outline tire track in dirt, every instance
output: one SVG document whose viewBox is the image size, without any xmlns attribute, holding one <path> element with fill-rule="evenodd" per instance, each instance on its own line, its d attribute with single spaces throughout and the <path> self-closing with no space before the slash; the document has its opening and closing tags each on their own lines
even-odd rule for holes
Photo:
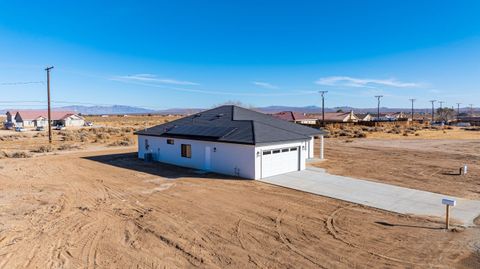
<svg viewBox="0 0 480 269">
<path fill-rule="evenodd" d="M 313 264 L 319 268 L 323 268 L 325 269 L 328 268 L 322 265 L 324 264 L 319 263 L 312 257 L 302 251 L 293 245 L 286 235 L 282 232 L 282 225 L 281 225 L 283 217 L 287 211 L 287 209 L 280 209 L 276 219 L 275 222 L 276 229 L 279 236 L 282 242 L 292 251 L 301 257 L 305 259 Z"/>
<path fill-rule="evenodd" d="M 365 249 L 349 241 L 341 236 L 339 230 L 335 225 L 335 219 L 338 214 L 344 210 L 353 209 L 357 207 L 356 205 L 350 205 L 348 206 L 342 206 L 338 208 L 333 212 L 329 216 L 326 223 L 327 228 L 329 232 L 335 239 L 340 241 L 345 244 L 360 251 L 366 252 L 371 255 L 379 258 L 398 263 L 404 265 L 414 266 L 418 266 L 422 268 L 428 268 L 433 265 L 430 264 L 411 262 L 395 258 L 382 254 L 372 251 Z M 438 268 L 449 268 L 447 267 L 441 266 Z"/>
<path fill-rule="evenodd" d="M 243 234 L 243 232 L 241 228 L 242 226 L 243 217 L 241 217 L 238 221 L 236 227 L 236 234 L 235 232 L 236 237 L 240 244 L 241 248 L 247 252 L 248 259 L 249 263 L 251 263 L 256 267 L 263 268 L 266 266 L 260 266 L 259 264 L 260 262 L 255 259 L 254 258 L 249 252 L 249 250 L 245 247 L 245 243 L 243 241 L 242 237 L 244 237 Z"/>
</svg>

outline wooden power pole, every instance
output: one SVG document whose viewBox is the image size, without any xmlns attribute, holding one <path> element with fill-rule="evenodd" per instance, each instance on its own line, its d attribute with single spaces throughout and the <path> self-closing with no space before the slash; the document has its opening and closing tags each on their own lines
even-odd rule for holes
<svg viewBox="0 0 480 269">
<path fill-rule="evenodd" d="M 45 69 L 47 73 L 47 90 L 48 108 L 48 129 L 49 139 L 49 143 L 52 143 L 52 137 L 51 118 L 51 107 L 50 88 L 50 70 L 54 68 L 55 67 L 51 66 Z"/>
<path fill-rule="evenodd" d="M 409 99 L 411 102 L 411 119 L 413 125 L 414 117 L 414 102 L 417 100 L 415 99 Z"/>
<path fill-rule="evenodd" d="M 382 95 L 378 95 L 374 97 L 377 98 L 377 121 L 380 121 L 380 99 L 384 96 Z"/>
<path fill-rule="evenodd" d="M 325 112 L 324 107 L 325 109 L 324 95 L 329 91 L 319 91 L 320 95 L 321 93 L 322 103 L 322 126 L 324 126 L 325 122 Z"/>
</svg>

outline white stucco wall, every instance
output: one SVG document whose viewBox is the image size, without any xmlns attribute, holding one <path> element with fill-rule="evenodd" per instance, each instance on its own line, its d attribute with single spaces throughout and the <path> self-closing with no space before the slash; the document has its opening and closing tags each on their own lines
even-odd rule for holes
<svg viewBox="0 0 480 269">
<path fill-rule="evenodd" d="M 80 126 L 84 126 L 85 122 L 86 121 L 82 118 L 78 117 L 74 115 L 69 117 L 68 117 L 64 119 L 64 126 L 68 127 L 69 126 L 74 126 L 78 127 Z"/>
<path fill-rule="evenodd" d="M 228 175 L 239 176 L 244 178 L 257 179 L 262 178 L 261 164 L 262 166 L 262 151 L 271 149 L 297 147 L 299 148 L 300 160 L 300 170 L 304 170 L 306 166 L 306 159 L 313 158 L 314 138 L 303 141 L 274 143 L 257 146 L 203 141 L 174 138 L 174 145 L 167 144 L 167 138 L 163 137 L 146 136 L 138 135 L 138 158 L 143 159 L 146 152 L 151 153 L 155 161 L 167 163 L 185 167 L 210 171 Z M 187 158 L 181 157 L 181 144 L 191 144 L 192 158 Z M 210 147 L 210 170 L 206 166 L 206 147 Z M 145 140 L 148 139 L 148 151 L 145 147 Z"/>
<path fill-rule="evenodd" d="M 152 153 L 155 161 L 167 163 L 185 167 L 206 170 L 205 162 L 206 156 L 206 147 L 210 147 L 210 157 L 211 159 L 209 171 L 246 178 L 255 179 L 255 147 L 252 145 L 246 145 L 193 140 L 174 138 L 174 145 L 167 144 L 167 138 L 163 137 L 158 137 L 138 135 L 138 157 L 143 159 L 146 152 Z M 190 144 L 192 153 L 190 158 L 181 157 L 181 144 Z M 149 148 L 147 152 L 145 147 L 145 139 L 148 139 Z"/>
</svg>

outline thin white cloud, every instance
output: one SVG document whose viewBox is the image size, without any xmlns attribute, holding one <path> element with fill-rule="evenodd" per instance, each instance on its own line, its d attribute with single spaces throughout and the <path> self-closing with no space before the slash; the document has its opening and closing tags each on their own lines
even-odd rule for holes
<svg viewBox="0 0 480 269">
<path fill-rule="evenodd" d="M 278 89 L 279 87 L 275 85 L 273 85 L 267 82 L 255 81 L 253 81 L 252 84 L 253 84 L 260 87 L 268 89 Z"/>
<path fill-rule="evenodd" d="M 160 78 L 155 75 L 151 74 L 133 74 L 135 75 L 117 76 L 116 76 L 110 79 L 112 80 L 123 81 L 132 81 L 143 82 L 158 83 L 162 84 L 183 85 L 187 85 L 191 86 L 198 85 L 200 84 L 194 82 L 188 81 L 177 80 L 168 78 Z"/>
<path fill-rule="evenodd" d="M 345 76 L 332 76 L 330 77 L 324 77 L 314 82 L 320 85 L 334 86 L 355 87 L 372 88 L 376 86 L 383 86 L 399 88 L 415 88 L 425 86 L 421 83 L 411 82 L 404 82 L 393 78 L 385 79 L 377 79 L 361 78 L 357 78 Z"/>
<path fill-rule="evenodd" d="M 206 89 L 202 89 L 194 88 L 196 89 L 178 87 L 156 83 L 152 83 L 148 81 L 127 80 L 117 79 L 109 79 L 111 80 L 128 84 L 141 86 L 145 87 L 158 88 L 170 91 L 184 92 L 205 94 L 216 95 L 239 96 L 252 96 L 263 97 L 286 96 L 293 96 L 308 95 L 317 94 L 316 92 L 304 91 L 291 91 L 279 93 L 251 93 L 247 92 L 227 91 L 222 91 Z"/>
</svg>

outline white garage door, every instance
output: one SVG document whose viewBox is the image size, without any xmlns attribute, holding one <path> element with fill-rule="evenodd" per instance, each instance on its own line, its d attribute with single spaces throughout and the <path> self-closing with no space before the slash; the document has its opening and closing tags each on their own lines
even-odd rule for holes
<svg viewBox="0 0 480 269">
<path fill-rule="evenodd" d="M 299 147 L 291 147 L 289 148 L 281 148 L 269 150 L 265 150 L 262 152 L 261 169 L 261 177 L 263 178 L 276 175 L 299 170 Z"/>
</svg>

